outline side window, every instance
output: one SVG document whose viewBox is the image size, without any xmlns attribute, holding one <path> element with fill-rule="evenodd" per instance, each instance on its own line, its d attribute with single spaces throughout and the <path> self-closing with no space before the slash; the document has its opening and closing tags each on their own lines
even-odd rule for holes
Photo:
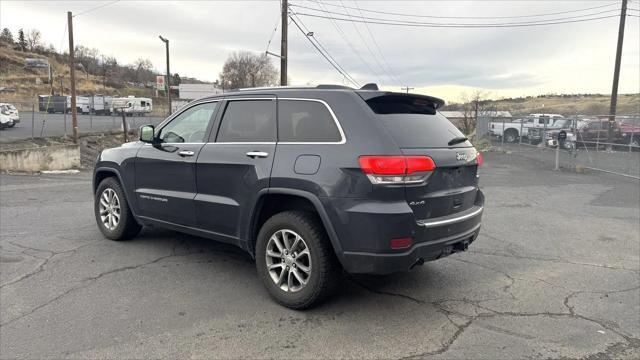
<svg viewBox="0 0 640 360">
<path fill-rule="evenodd" d="M 325 105 L 319 102 L 303 100 L 278 100 L 278 142 L 340 142 L 342 139 L 338 128 L 331 114 Z"/>
<path fill-rule="evenodd" d="M 276 142 L 275 100 L 266 99 L 264 100 L 245 100 L 229 101 L 222 119 L 216 142 Z"/>
<path fill-rule="evenodd" d="M 172 143 L 183 143 L 188 142 L 195 143 L 199 143 L 203 142 L 207 135 L 206 131 L 217 106 L 217 102 L 213 102 L 196 105 L 186 110 L 176 117 L 171 122 L 161 129 L 160 137 L 163 142 Z"/>
</svg>

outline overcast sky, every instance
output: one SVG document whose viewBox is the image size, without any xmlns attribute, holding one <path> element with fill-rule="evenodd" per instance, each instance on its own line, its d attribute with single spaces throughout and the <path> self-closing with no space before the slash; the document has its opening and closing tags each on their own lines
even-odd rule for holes
<svg viewBox="0 0 640 360">
<path fill-rule="evenodd" d="M 611 89 L 619 16 L 592 21 L 533 27 L 481 28 L 436 28 L 362 24 L 333 20 L 299 15 L 302 22 L 346 71 L 360 83 L 376 82 L 386 89 L 399 90 L 400 86 L 409 85 L 416 91 L 442 97 L 450 101 L 456 100 L 462 92 L 477 88 L 489 91 L 493 97 L 531 95 L 550 93 L 609 93 Z M 158 38 L 159 33 L 171 40 L 171 71 L 209 81 L 216 80 L 228 53 L 238 50 L 264 52 L 280 14 L 279 1 L 110 1 L 1 1 L 0 6 L 0 26 L 9 28 L 15 35 L 19 28 L 40 30 L 46 43 L 67 51 L 69 42 L 64 34 L 67 10 L 79 15 L 74 20 L 75 44 L 99 49 L 101 53 L 114 56 L 122 63 L 131 63 L 138 58 L 149 58 L 157 69 L 164 69 L 164 45 Z M 438 23 L 506 23 L 571 17 L 593 13 L 593 17 L 615 15 L 619 10 L 621 1 L 390 1 L 344 0 L 345 9 L 340 1 L 321 0 L 326 10 L 360 16 L 359 7 L 364 17 Z M 289 74 L 293 84 L 347 83 L 317 52 L 294 25 L 289 26 Z M 627 17 L 620 85 L 621 93 L 640 93 L 640 17 Z M 597 9 L 533 18 L 474 19 L 406 17 L 369 12 L 367 10 L 429 16 L 470 17 L 509 17 L 561 12 L 597 7 Z M 279 53 L 280 33 L 278 29 L 268 50 Z M 290 0 L 290 4 L 321 8 L 316 1 Z M 327 13 L 294 7 L 294 11 L 327 15 Z M 638 0 L 630 0 L 629 8 L 640 9 Z M 102 8 L 84 14 L 80 13 L 104 4 Z M 279 67 L 279 59 L 273 58 L 275 65 Z"/>
</svg>

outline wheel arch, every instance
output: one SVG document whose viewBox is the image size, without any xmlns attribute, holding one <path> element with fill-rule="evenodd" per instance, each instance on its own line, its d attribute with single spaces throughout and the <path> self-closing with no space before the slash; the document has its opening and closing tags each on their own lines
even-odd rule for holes
<svg viewBox="0 0 640 360">
<path fill-rule="evenodd" d="M 328 236 L 335 254 L 341 263 L 343 259 L 341 246 L 336 232 L 332 225 L 327 213 L 319 198 L 313 194 L 303 190 L 280 188 L 271 188 L 262 190 L 251 213 L 250 223 L 247 239 L 248 250 L 251 256 L 255 256 L 255 246 L 258 233 L 263 222 L 271 216 L 278 212 L 297 209 L 307 210 L 311 210 L 317 214 Z M 278 203 L 277 200 L 287 199 L 292 202 L 286 204 Z M 278 204 L 275 209 L 271 208 L 273 201 Z"/>
<path fill-rule="evenodd" d="M 129 206 L 129 208 L 136 219 L 139 221 L 137 214 L 137 210 L 135 207 L 135 203 L 131 201 L 130 197 L 132 197 L 127 186 L 122 177 L 121 172 L 117 169 L 112 167 L 104 166 L 100 166 L 95 168 L 93 178 L 93 182 L 92 186 L 93 194 L 95 194 L 100 183 L 105 179 L 109 177 L 113 177 L 117 179 L 121 186 L 124 194 L 125 200 Z"/>
</svg>

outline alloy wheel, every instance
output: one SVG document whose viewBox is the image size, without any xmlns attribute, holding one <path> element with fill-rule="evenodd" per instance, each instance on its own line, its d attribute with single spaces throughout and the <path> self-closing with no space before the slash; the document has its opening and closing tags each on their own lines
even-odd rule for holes
<svg viewBox="0 0 640 360">
<path fill-rule="evenodd" d="M 119 199 L 115 191 L 111 188 L 106 188 L 102 193 L 100 197 L 99 206 L 99 213 L 101 221 L 105 228 L 111 231 L 115 230 L 120 220 L 121 212 L 120 204 Z"/>
<path fill-rule="evenodd" d="M 269 239 L 266 249 L 266 263 L 267 269 L 272 280 L 280 289 L 286 292 L 297 292 L 304 288 L 307 284 L 310 278 L 312 267 L 309 249 L 303 238 L 295 232 L 287 229 L 283 229 L 275 232 Z"/>
</svg>

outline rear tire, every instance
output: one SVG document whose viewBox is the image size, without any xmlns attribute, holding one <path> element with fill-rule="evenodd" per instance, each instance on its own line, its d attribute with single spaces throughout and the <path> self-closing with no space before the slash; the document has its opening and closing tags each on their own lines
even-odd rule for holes
<svg viewBox="0 0 640 360">
<path fill-rule="evenodd" d="M 130 239 L 136 236 L 140 231 L 142 227 L 135 220 L 126 200 L 124 192 L 118 180 L 113 177 L 108 177 L 101 181 L 94 196 L 94 211 L 97 224 L 104 236 L 109 239 L 117 241 Z"/>
<path fill-rule="evenodd" d="M 513 131 L 507 131 L 504 136 L 505 136 L 505 142 L 510 143 L 515 143 L 518 137 L 517 134 L 517 132 Z"/>
<path fill-rule="evenodd" d="M 255 251 L 257 271 L 269 293 L 277 303 L 292 309 L 306 309 L 317 305 L 335 292 L 341 281 L 340 267 L 325 231 L 320 221 L 315 214 L 301 211 L 286 211 L 277 214 L 266 221 L 259 232 Z"/>
</svg>

